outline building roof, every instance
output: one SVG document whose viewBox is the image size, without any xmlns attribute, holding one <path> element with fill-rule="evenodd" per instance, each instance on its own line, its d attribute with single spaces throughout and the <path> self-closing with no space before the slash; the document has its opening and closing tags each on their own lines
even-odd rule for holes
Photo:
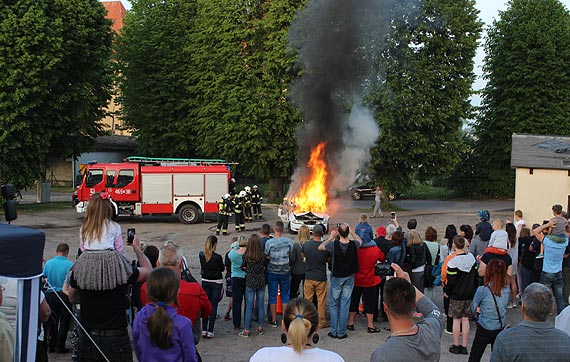
<svg viewBox="0 0 570 362">
<path fill-rule="evenodd" d="M 102 3 L 105 8 L 107 12 L 106 18 L 112 20 L 113 24 L 111 28 L 119 34 L 123 26 L 123 20 L 126 15 L 126 10 L 121 1 L 103 1 Z"/>
<path fill-rule="evenodd" d="M 514 133 L 512 137 L 511 168 L 526 168 L 549 169 L 570 170 L 570 136 L 518 134 Z"/>
<path fill-rule="evenodd" d="M 112 136 L 100 136 L 95 139 L 94 149 L 97 151 L 134 151 L 137 145 L 135 138 L 128 136 L 123 136 L 116 135 Z"/>
</svg>

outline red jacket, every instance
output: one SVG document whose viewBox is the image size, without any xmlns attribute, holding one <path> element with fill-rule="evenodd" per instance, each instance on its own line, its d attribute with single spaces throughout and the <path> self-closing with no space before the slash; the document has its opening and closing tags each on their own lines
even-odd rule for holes
<svg viewBox="0 0 570 362">
<path fill-rule="evenodd" d="M 373 246 L 365 247 L 360 247 L 358 250 L 358 255 L 359 271 L 355 275 L 355 286 L 362 287 L 373 287 L 381 282 L 380 276 L 375 275 L 374 272 L 377 261 L 385 261 L 385 256 L 381 250 L 374 244 Z"/>
<path fill-rule="evenodd" d="M 198 283 L 188 282 L 184 280 L 180 280 L 180 290 L 179 288 L 177 313 L 188 318 L 192 321 L 193 326 L 197 324 L 199 318 L 209 316 L 212 312 L 212 306 L 204 290 Z M 140 295 L 142 304 L 145 305 L 149 302 L 147 292 L 147 284 L 145 281 L 141 287 Z"/>
</svg>

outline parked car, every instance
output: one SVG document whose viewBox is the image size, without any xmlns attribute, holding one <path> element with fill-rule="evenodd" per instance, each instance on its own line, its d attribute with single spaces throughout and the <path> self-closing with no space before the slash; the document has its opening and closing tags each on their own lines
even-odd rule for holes
<svg viewBox="0 0 570 362">
<path fill-rule="evenodd" d="M 348 194 L 355 200 L 360 200 L 364 198 L 374 198 L 374 193 L 376 186 L 373 182 L 366 182 L 368 183 L 357 185 L 353 185 L 347 189 Z M 397 191 L 387 191 L 387 196 L 390 201 L 394 200 L 401 196 L 401 193 Z"/>
</svg>

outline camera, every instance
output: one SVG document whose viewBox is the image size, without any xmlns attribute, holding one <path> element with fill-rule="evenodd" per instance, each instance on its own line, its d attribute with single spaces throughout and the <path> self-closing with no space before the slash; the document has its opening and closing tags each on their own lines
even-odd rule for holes
<svg viewBox="0 0 570 362">
<path fill-rule="evenodd" d="M 395 270 L 392 268 L 390 263 L 384 262 L 386 263 L 379 263 L 375 265 L 375 267 L 374 274 L 380 276 L 381 278 L 385 278 L 385 277 L 394 275 Z"/>
<path fill-rule="evenodd" d="M 127 245 L 132 245 L 134 240 L 135 233 L 135 229 L 134 228 L 131 228 L 127 229 Z"/>
</svg>

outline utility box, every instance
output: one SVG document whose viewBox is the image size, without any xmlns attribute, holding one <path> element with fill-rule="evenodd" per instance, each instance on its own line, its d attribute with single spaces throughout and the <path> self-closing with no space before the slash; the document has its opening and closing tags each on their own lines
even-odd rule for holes
<svg viewBox="0 0 570 362">
<path fill-rule="evenodd" d="M 37 184 L 37 203 L 45 203 L 50 202 L 51 198 L 51 183 L 49 182 L 41 182 Z"/>
</svg>

